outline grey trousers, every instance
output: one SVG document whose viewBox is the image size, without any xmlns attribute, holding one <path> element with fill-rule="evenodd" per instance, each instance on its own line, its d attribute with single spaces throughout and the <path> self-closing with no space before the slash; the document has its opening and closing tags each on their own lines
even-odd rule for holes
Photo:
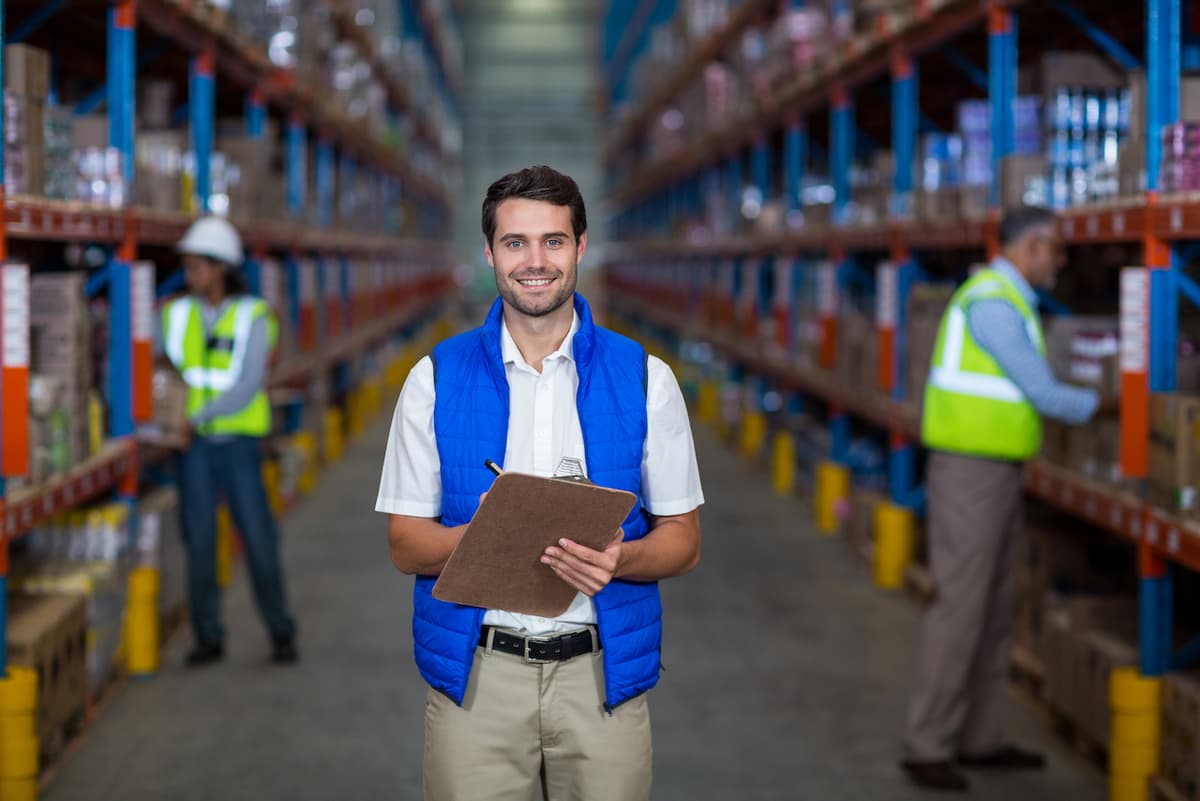
<svg viewBox="0 0 1200 801">
<path fill-rule="evenodd" d="M 943 760 L 962 753 L 981 754 L 1004 745 L 1001 717 L 1010 665 L 1016 603 L 1016 563 L 1023 523 L 1022 464 L 936 452 L 929 453 L 927 480 L 929 561 L 935 593 L 920 630 L 917 675 L 909 709 L 905 738 L 905 756 L 914 760 Z"/>
</svg>

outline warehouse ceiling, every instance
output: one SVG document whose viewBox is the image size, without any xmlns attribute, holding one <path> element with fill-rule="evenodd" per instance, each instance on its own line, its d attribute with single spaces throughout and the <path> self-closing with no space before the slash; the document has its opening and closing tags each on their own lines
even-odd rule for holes
<svg viewBox="0 0 1200 801">
<path fill-rule="evenodd" d="M 489 183 L 508 171 L 533 164 L 547 164 L 575 176 L 590 207 L 593 233 L 600 222 L 599 142 L 602 132 L 595 99 L 597 91 L 598 0 L 476 0 L 465 5 L 462 21 L 465 58 L 465 81 L 462 105 L 464 136 L 464 192 L 459 204 L 458 240 L 463 253 L 474 264 L 482 264 L 479 218 L 481 201 Z"/>
</svg>

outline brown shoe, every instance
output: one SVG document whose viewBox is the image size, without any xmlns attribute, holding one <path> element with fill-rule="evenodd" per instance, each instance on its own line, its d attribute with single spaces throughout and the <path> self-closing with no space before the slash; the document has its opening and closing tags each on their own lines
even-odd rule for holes
<svg viewBox="0 0 1200 801">
<path fill-rule="evenodd" d="M 906 760 L 901 763 L 911 782 L 923 788 L 946 791 L 963 792 L 969 789 L 969 783 L 963 774 L 957 770 L 949 760 L 927 761 Z"/>
<path fill-rule="evenodd" d="M 1046 758 L 1041 754 L 1036 752 L 1028 751 L 1009 745 L 985 753 L 968 755 L 964 754 L 958 756 L 956 760 L 962 767 L 970 769 L 991 770 L 1018 770 L 1034 771 L 1043 770 L 1046 765 Z"/>
</svg>

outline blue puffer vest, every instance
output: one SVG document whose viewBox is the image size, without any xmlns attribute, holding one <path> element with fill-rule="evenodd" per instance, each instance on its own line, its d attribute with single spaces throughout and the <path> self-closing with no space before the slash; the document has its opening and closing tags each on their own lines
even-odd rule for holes
<svg viewBox="0 0 1200 801">
<path fill-rule="evenodd" d="M 443 526 L 453 527 L 469 522 L 477 509 L 479 495 L 488 490 L 495 476 L 483 465 L 486 458 L 504 464 L 509 414 L 509 390 L 501 350 L 502 304 L 497 299 L 482 328 L 448 339 L 434 348 L 435 398 L 434 427 L 441 464 Z M 574 304 L 582 325 L 572 341 L 579 382 L 576 403 L 583 436 L 589 477 L 595 484 L 634 492 L 639 500 L 622 526 L 626 542 L 641 539 L 650 527 L 641 499 L 641 469 L 646 430 L 646 353 L 639 344 L 595 325 L 586 301 L 576 294 Z M 657 584 L 615 580 L 594 598 L 603 657 L 608 710 L 649 690 L 657 683 L 660 670 L 661 602 Z M 431 596 L 435 577 L 418 576 L 415 583 L 413 632 L 418 669 L 429 685 L 462 705 L 485 610 L 443 602 Z"/>
</svg>

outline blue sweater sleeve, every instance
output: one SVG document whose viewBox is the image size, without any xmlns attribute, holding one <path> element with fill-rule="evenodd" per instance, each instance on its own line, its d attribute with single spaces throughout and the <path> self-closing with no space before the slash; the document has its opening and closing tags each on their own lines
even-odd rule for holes
<svg viewBox="0 0 1200 801">
<path fill-rule="evenodd" d="M 1031 340 L 1020 312 L 1007 300 L 992 298 L 978 301 L 970 305 L 967 311 L 967 322 L 971 335 L 980 346 L 986 350 L 1042 416 L 1068 424 L 1082 424 L 1091 419 L 1099 404 L 1098 394 L 1092 390 L 1071 386 L 1057 381 L 1045 359 Z"/>
</svg>

